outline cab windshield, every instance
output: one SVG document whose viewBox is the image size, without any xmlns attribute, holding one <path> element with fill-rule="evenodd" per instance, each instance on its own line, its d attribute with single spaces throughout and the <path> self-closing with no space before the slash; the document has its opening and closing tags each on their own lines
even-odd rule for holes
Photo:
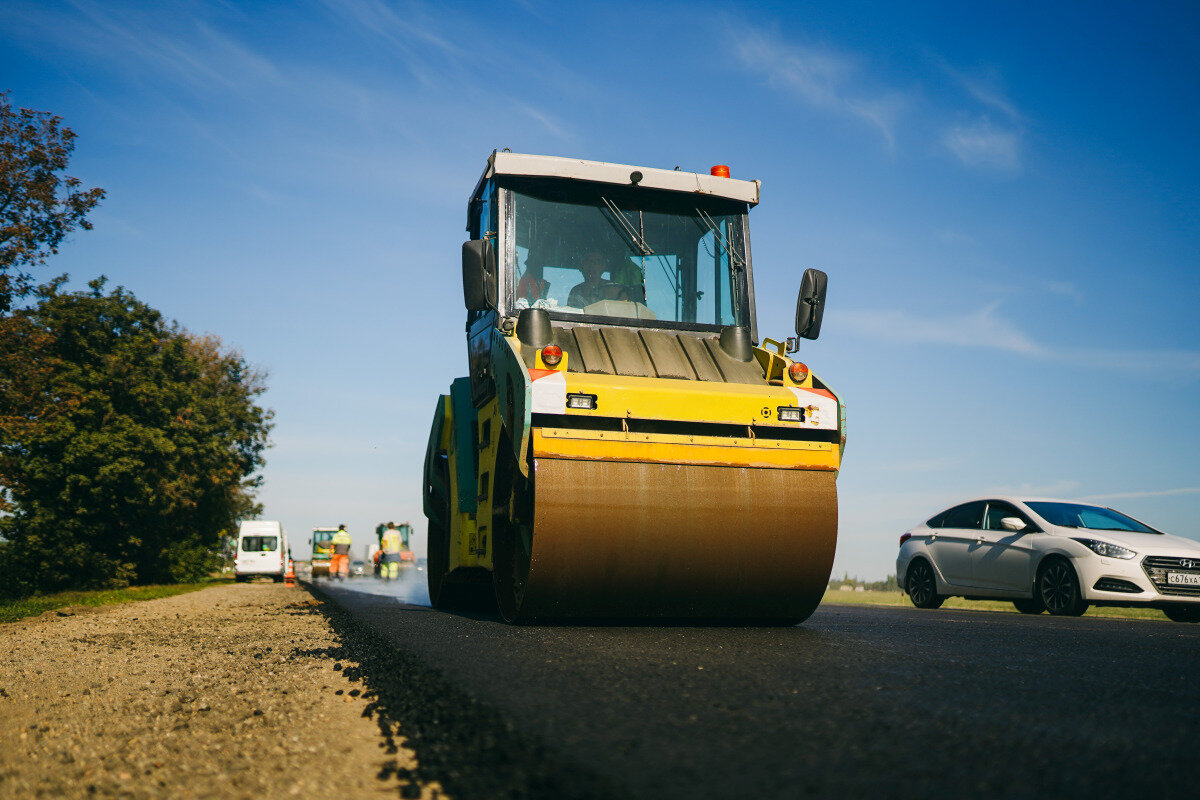
<svg viewBox="0 0 1200 800">
<path fill-rule="evenodd" d="M 513 310 L 539 306 L 558 319 L 613 318 L 654 326 L 706 329 L 749 324 L 745 237 L 747 204 L 704 195 L 547 179 L 512 179 L 509 189 L 508 307 Z"/>
<path fill-rule="evenodd" d="M 334 534 L 332 531 L 313 532 L 313 551 L 317 553 L 332 553 L 333 549 L 332 539 Z"/>
<path fill-rule="evenodd" d="M 1083 528 L 1099 530 L 1123 531 L 1156 534 L 1160 532 L 1114 510 L 1085 504 L 1031 501 L 1026 504 L 1048 522 L 1059 527 Z"/>
</svg>

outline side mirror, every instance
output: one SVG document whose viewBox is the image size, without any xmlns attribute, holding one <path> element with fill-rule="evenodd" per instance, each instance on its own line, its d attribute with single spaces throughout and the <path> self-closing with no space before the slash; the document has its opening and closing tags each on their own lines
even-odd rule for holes
<svg viewBox="0 0 1200 800">
<path fill-rule="evenodd" d="M 1000 524 L 1004 530 L 1012 532 L 1020 532 L 1026 529 L 1026 524 L 1022 519 L 1014 517 L 1006 517 L 1001 519 Z"/>
<path fill-rule="evenodd" d="M 491 241 L 487 239 L 464 241 L 462 248 L 462 265 L 464 300 L 467 309 L 471 311 L 482 311 L 496 307 L 496 263 L 495 252 Z"/>
<path fill-rule="evenodd" d="M 810 268 L 805 270 L 797 300 L 795 324 L 797 337 L 813 340 L 818 338 L 822 322 L 827 288 L 827 275 L 823 271 Z"/>
</svg>

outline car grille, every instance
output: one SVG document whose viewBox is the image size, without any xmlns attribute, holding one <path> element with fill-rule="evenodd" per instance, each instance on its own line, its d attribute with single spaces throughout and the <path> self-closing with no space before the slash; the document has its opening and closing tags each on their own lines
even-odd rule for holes
<svg viewBox="0 0 1200 800">
<path fill-rule="evenodd" d="M 1142 560 L 1142 565 L 1145 572 L 1159 592 L 1165 595 L 1186 596 L 1200 596 L 1200 586 L 1184 586 L 1167 584 L 1167 571 L 1200 575 L 1200 557 L 1181 558 L 1177 557 L 1147 556 Z M 1191 562 L 1194 566 L 1189 567 L 1183 566 L 1182 562 Z"/>
</svg>

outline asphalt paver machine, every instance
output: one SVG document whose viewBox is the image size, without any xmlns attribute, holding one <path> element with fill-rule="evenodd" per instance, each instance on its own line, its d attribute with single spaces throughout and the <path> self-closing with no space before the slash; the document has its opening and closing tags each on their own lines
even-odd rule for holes
<svg viewBox="0 0 1200 800">
<path fill-rule="evenodd" d="M 428 521 L 428 578 L 431 602 L 440 609 L 495 602 L 506 620 L 629 618 L 792 623 L 806 619 L 820 602 L 832 567 L 837 531 L 836 481 L 845 443 L 844 407 L 837 393 L 792 356 L 801 338 L 816 339 L 823 315 L 826 274 L 805 270 L 797 303 L 796 338 L 779 341 L 758 338 L 747 212 L 759 202 L 760 182 L 732 179 L 726 166 L 706 174 L 495 151 L 470 198 L 462 260 L 469 370 L 437 403 L 424 466 L 424 508 Z"/>
</svg>

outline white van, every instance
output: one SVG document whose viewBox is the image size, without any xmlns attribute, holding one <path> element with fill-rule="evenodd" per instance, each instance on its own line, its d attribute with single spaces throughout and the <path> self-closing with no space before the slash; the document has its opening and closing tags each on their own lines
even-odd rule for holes
<svg viewBox="0 0 1200 800">
<path fill-rule="evenodd" d="M 278 521 L 242 521 L 239 531 L 235 559 L 235 580 L 241 582 L 257 576 L 270 577 L 277 581 L 284 579 L 290 554 L 286 534 Z"/>
</svg>

